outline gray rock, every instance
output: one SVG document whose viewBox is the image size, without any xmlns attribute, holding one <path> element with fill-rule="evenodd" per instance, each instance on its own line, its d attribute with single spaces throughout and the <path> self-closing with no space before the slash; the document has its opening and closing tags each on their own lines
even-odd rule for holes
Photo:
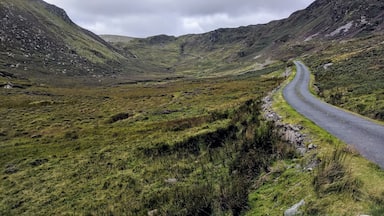
<svg viewBox="0 0 384 216">
<path fill-rule="evenodd" d="M 303 200 L 301 200 L 301 201 L 285 211 L 284 214 L 284 216 L 294 216 L 300 214 L 299 209 L 301 206 L 305 205 L 305 201 Z"/>
<path fill-rule="evenodd" d="M 300 132 L 303 128 L 302 126 L 289 124 L 282 121 L 282 117 L 277 114 L 277 113 L 273 111 L 272 106 L 273 100 L 272 98 L 273 94 L 281 87 L 278 87 L 267 95 L 263 100 L 262 111 L 263 109 L 264 118 L 267 120 L 273 122 L 277 130 L 277 132 L 280 138 L 290 144 L 295 146 L 300 155 L 304 155 L 307 151 L 306 146 L 305 148 L 304 142 L 306 138 L 305 134 L 303 134 Z"/>
<path fill-rule="evenodd" d="M 299 127 L 295 125 L 290 125 L 291 129 L 296 132 L 299 132 L 301 130 L 300 127 Z"/>
<path fill-rule="evenodd" d="M 7 174 L 13 174 L 19 171 L 19 170 L 15 165 L 11 164 L 10 164 L 6 166 L 4 173 Z"/>
<path fill-rule="evenodd" d="M 153 209 L 155 210 L 148 211 L 147 215 L 150 216 L 154 216 L 158 215 L 159 212 L 158 209 Z"/>
<path fill-rule="evenodd" d="M 165 182 L 170 184 L 174 184 L 178 182 L 179 181 L 175 178 L 168 178 L 170 179 L 166 179 Z"/>
<path fill-rule="evenodd" d="M 285 131 L 284 139 L 289 142 L 293 144 L 296 142 L 296 133 L 295 135 L 294 131 L 288 130 Z"/>
<path fill-rule="evenodd" d="M 302 156 L 304 156 L 307 151 L 306 148 L 302 147 L 300 147 L 295 150 Z"/>
<path fill-rule="evenodd" d="M 308 149 L 311 150 L 318 148 L 316 147 L 318 146 L 311 143 L 312 144 L 308 145 Z"/>
<path fill-rule="evenodd" d="M 4 84 L 4 89 L 11 89 L 15 86 L 11 83 L 9 81 L 5 86 Z"/>
<path fill-rule="evenodd" d="M 312 172 L 310 171 L 312 171 L 319 165 L 321 161 L 318 159 L 314 158 L 305 166 L 304 170 Z"/>
</svg>

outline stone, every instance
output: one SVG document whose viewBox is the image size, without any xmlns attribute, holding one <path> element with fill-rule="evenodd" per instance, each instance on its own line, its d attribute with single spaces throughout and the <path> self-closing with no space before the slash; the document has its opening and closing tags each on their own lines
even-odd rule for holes
<svg viewBox="0 0 384 216">
<path fill-rule="evenodd" d="M 290 125 L 291 129 L 296 132 L 300 131 L 301 130 L 300 127 L 294 125 Z"/>
<path fill-rule="evenodd" d="M 315 158 L 309 162 L 305 167 L 305 170 L 310 171 L 310 172 L 314 170 L 314 168 L 315 168 L 319 165 L 321 161 L 318 159 Z"/>
<path fill-rule="evenodd" d="M 19 171 L 17 167 L 15 165 L 11 164 L 7 165 L 5 170 L 4 173 L 7 174 L 13 174 Z"/>
<path fill-rule="evenodd" d="M 301 206 L 305 205 L 305 201 L 303 200 L 300 201 L 300 202 L 294 205 L 290 208 L 288 209 L 284 212 L 284 216 L 294 216 L 300 214 L 299 209 Z"/>
<path fill-rule="evenodd" d="M 295 146 L 298 153 L 303 156 L 307 151 L 307 149 L 304 144 L 304 142 L 306 139 L 306 135 L 299 132 L 304 128 L 300 125 L 296 125 L 285 123 L 282 121 L 282 117 L 277 114 L 277 113 L 273 111 L 272 106 L 273 100 L 272 95 L 281 87 L 279 87 L 270 92 L 264 99 L 263 97 L 263 102 L 262 109 L 264 116 L 265 119 L 272 122 L 277 130 L 278 136 L 284 141 L 285 141 L 290 144 Z"/>
<path fill-rule="evenodd" d="M 315 145 L 311 143 L 312 144 L 308 145 L 308 149 L 310 150 L 317 149 L 317 145 Z"/>
<path fill-rule="evenodd" d="M 4 84 L 4 89 L 11 89 L 15 86 L 13 84 L 8 82 L 5 86 Z"/>
<path fill-rule="evenodd" d="M 295 150 L 302 156 L 304 156 L 307 151 L 306 152 L 306 148 L 302 147 L 299 147 Z"/>
<path fill-rule="evenodd" d="M 158 215 L 159 212 L 158 209 L 153 209 L 155 210 L 148 211 L 147 215 L 150 216 L 154 216 Z"/>
<path fill-rule="evenodd" d="M 178 182 L 179 181 L 175 178 L 168 178 L 170 179 L 166 179 L 165 182 L 167 183 L 174 184 Z"/>
</svg>

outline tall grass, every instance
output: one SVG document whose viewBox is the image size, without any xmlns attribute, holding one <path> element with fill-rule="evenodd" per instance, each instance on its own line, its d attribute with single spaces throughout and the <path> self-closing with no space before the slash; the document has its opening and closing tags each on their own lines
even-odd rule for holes
<svg viewBox="0 0 384 216">
<path fill-rule="evenodd" d="M 362 182 L 358 179 L 352 175 L 352 171 L 348 167 L 346 164 L 347 153 L 340 149 L 336 149 L 333 153 L 328 155 L 323 158 L 315 173 L 313 182 L 314 188 L 316 192 L 319 197 L 325 196 L 331 193 L 344 193 L 348 194 L 358 201 L 361 194 L 360 190 Z"/>
<path fill-rule="evenodd" d="M 265 147 L 275 143 L 272 129 L 260 121 L 259 117 L 261 97 L 279 83 L 279 79 L 262 78 L 255 73 L 250 73 L 243 77 L 231 77 L 162 83 L 123 84 L 112 87 L 99 87 L 60 88 L 39 86 L 32 86 L 27 89 L 0 90 L 1 107 L 0 136 L 1 143 L 0 166 L 3 170 L 0 174 L 0 215 L 18 215 L 22 214 L 35 215 L 58 214 L 103 215 L 145 215 L 152 211 L 162 215 L 207 215 L 238 214 L 246 209 L 248 188 L 251 180 L 274 157 L 271 151 Z M 54 103 L 41 103 L 37 106 L 36 101 L 54 101 Z M 263 157 L 263 153 L 271 153 L 270 157 Z"/>
</svg>

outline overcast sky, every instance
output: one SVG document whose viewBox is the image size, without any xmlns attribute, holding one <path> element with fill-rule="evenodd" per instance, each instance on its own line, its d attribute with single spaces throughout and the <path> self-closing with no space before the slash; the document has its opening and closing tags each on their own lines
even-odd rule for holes
<svg viewBox="0 0 384 216">
<path fill-rule="evenodd" d="M 45 0 L 45 1 L 58 6 L 66 10 L 71 19 L 79 25 L 98 34 L 113 34 L 130 36 L 135 37 L 146 37 L 161 34 L 173 35 L 177 36 L 192 33 L 201 33 L 224 27 L 236 27 L 264 23 L 274 20 L 288 17 L 292 13 L 297 10 L 305 8 L 315 0 L 86 0 Z"/>
</svg>

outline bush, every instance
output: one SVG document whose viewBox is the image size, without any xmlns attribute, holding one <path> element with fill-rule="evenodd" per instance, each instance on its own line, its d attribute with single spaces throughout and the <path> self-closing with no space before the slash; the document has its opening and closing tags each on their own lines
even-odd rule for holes
<svg viewBox="0 0 384 216">
<path fill-rule="evenodd" d="M 76 131 L 68 131 L 64 134 L 64 138 L 68 140 L 75 140 L 79 138 L 79 136 Z"/>
</svg>

